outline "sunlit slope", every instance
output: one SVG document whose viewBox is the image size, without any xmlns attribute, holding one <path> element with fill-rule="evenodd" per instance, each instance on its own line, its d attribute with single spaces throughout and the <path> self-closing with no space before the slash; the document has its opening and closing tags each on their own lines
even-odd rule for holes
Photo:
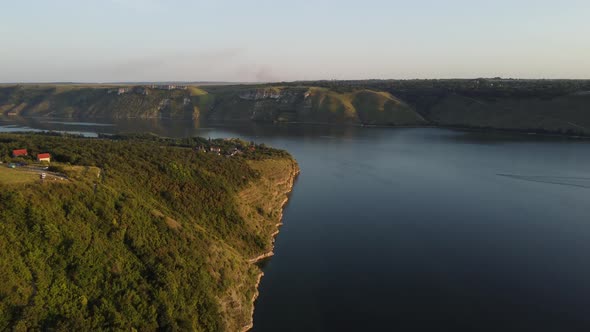
<svg viewBox="0 0 590 332">
<path fill-rule="evenodd" d="M 0 330 L 37 330 L 90 331 L 99 330 L 150 331 L 155 330 L 238 331 L 251 323 L 253 300 L 260 269 L 250 261 L 272 249 L 272 235 L 280 221 L 282 204 L 291 188 L 298 165 L 287 153 L 259 146 L 252 150 L 247 142 L 198 139 L 171 140 L 155 137 L 104 139 L 86 139 L 40 135 L 0 135 L 0 161 L 10 160 L 12 148 L 25 146 L 32 151 L 52 151 L 52 167 L 66 175 L 67 180 L 42 182 L 32 179 L 0 178 Z M 244 153 L 231 157 L 195 150 L 208 144 L 214 144 L 227 152 L 239 147 Z"/>
<path fill-rule="evenodd" d="M 426 123 L 423 117 L 404 102 L 386 92 L 377 92 L 370 90 L 362 90 L 357 92 L 353 93 L 352 102 L 356 110 L 357 115 L 362 123 L 366 124 L 387 125 L 417 125 Z"/>
<path fill-rule="evenodd" d="M 314 87 L 277 87 L 241 89 L 232 90 L 226 87 L 213 89 L 209 93 L 217 96 L 217 102 L 209 109 L 208 118 L 221 121 L 226 120 L 240 121 L 249 120 L 268 122 L 290 122 L 336 124 L 406 125 L 415 125 L 424 124 L 426 120 L 405 103 L 386 92 L 380 92 L 369 90 L 361 90 L 350 92 L 340 92 L 331 89 Z"/>
</svg>

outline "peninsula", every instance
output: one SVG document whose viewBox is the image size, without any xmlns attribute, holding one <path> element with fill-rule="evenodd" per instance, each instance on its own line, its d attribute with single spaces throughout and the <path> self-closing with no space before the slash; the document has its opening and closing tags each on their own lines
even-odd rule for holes
<svg viewBox="0 0 590 332">
<path fill-rule="evenodd" d="M 211 140 L 200 138 L 169 139 L 150 135 L 116 136 L 93 138 L 43 134 L 1 134 L 0 139 L 0 292 L 0 330 L 57 330 L 62 331 L 117 330 L 134 331 L 157 330 L 233 331 L 249 329 L 252 323 L 253 302 L 262 272 L 255 263 L 256 258 L 270 255 L 282 215 L 282 209 L 298 172 L 298 165 L 287 152 L 235 139 Z M 51 155 L 50 163 L 33 157 Z"/>
</svg>

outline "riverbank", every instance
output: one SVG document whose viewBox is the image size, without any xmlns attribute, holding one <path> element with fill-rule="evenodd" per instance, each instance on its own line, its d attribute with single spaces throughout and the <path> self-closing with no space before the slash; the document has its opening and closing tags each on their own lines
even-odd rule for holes
<svg viewBox="0 0 590 332">
<path fill-rule="evenodd" d="M 164 89 L 160 86 L 140 85 L 107 86 L 101 85 L 12 85 L 0 86 L 0 115 L 16 119 L 23 117 L 58 117 L 72 119 L 175 119 L 189 121 L 211 121 L 247 123 L 253 122 L 278 124 L 283 123 L 405 127 L 424 126 L 487 128 L 572 136 L 590 136 L 590 119 L 586 111 L 590 101 L 589 89 L 590 81 L 557 81 L 535 80 L 526 81 L 510 80 L 491 81 L 485 80 L 420 80 L 412 81 L 306 82 L 224 86 L 175 86 Z"/>
<path fill-rule="evenodd" d="M 43 131 L 67 133 L 89 137 L 96 137 L 100 134 L 114 134 L 138 130 L 156 133 L 163 136 L 173 136 L 178 133 L 162 131 L 161 123 L 170 123 L 181 127 L 185 130 L 193 131 L 227 127 L 232 128 L 248 125 L 273 128 L 274 127 L 285 127 L 306 126 L 310 128 L 320 128 L 333 129 L 340 128 L 344 130 L 359 128 L 379 128 L 402 129 L 431 128 L 446 129 L 469 132 L 527 136 L 586 140 L 590 139 L 590 134 L 577 133 L 573 134 L 564 132 L 525 128 L 521 129 L 485 127 L 477 126 L 434 124 L 408 125 L 343 124 L 324 122 L 283 121 L 279 122 L 256 122 L 240 120 L 232 120 L 214 121 L 206 120 L 194 122 L 181 120 L 163 116 L 158 118 L 146 119 L 131 117 L 124 119 L 114 119 L 106 117 L 81 118 L 21 116 L 9 117 L 0 115 L 0 132 L 16 133 L 21 132 L 39 132 Z"/>
<path fill-rule="evenodd" d="M 261 179 L 240 193 L 242 212 L 252 222 L 260 226 L 259 230 L 266 240 L 265 250 L 247 261 L 257 272 L 251 289 L 252 293 L 249 305 L 249 315 L 248 322 L 239 330 L 248 332 L 253 326 L 253 316 L 255 308 L 254 304 L 259 294 L 258 288 L 264 274 L 257 263 L 274 255 L 274 246 L 276 237 L 279 233 L 282 225 L 283 210 L 289 199 L 289 195 L 293 188 L 295 180 L 300 171 L 297 163 L 293 160 L 282 160 L 250 161 L 249 165 L 261 174 Z"/>
<path fill-rule="evenodd" d="M 284 206 L 288 203 L 289 198 L 287 197 L 286 197 L 281 205 L 280 212 L 279 222 L 274 225 L 277 229 L 277 230 L 271 234 L 271 236 L 273 243 L 273 247 L 271 250 L 264 253 L 248 260 L 249 263 L 256 264 L 263 260 L 271 257 L 274 256 L 274 243 L 276 239 L 276 238 L 280 232 L 280 227 L 283 225 L 282 218 Z M 291 184 L 291 190 L 289 190 L 289 192 L 291 191 L 294 183 L 294 180 L 299 173 L 298 170 L 295 175 Z"/>
</svg>

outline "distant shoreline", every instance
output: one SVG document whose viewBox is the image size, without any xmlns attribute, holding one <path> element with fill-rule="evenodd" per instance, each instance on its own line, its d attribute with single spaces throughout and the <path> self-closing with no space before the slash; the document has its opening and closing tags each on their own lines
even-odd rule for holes
<svg viewBox="0 0 590 332">
<path fill-rule="evenodd" d="M 349 128 L 390 128 L 394 129 L 415 128 L 433 128 L 454 130 L 470 132 L 475 132 L 505 134 L 511 134 L 515 135 L 559 138 L 580 139 L 585 140 L 590 139 L 590 135 L 568 135 L 563 133 L 501 128 L 497 128 L 443 125 L 389 125 L 355 124 L 351 123 L 339 124 L 324 122 L 305 122 L 297 121 L 271 122 L 249 121 L 234 120 L 216 121 L 210 121 L 205 121 L 206 127 L 210 125 L 214 126 L 235 125 L 266 125 L 270 126 L 293 125 L 300 125 L 319 126 Z M 20 118 L 24 119 L 47 120 L 69 120 L 81 122 L 87 121 L 90 123 L 94 120 L 109 120 L 113 121 L 122 120 L 132 120 L 136 119 L 147 120 L 165 120 L 186 121 L 183 119 L 179 119 L 171 117 L 155 117 L 151 118 L 139 117 L 115 118 L 103 117 L 81 118 L 55 117 L 33 116 L 22 116 L 0 116 L 0 120 L 12 120 Z M 105 124 L 96 122 L 95 126 L 114 126 L 114 123 Z M 51 132 L 51 130 L 32 128 L 32 129 Z"/>
<path fill-rule="evenodd" d="M 312 124 L 338 126 L 387 127 L 435 127 L 471 130 L 489 130 L 551 136 L 590 137 L 590 80 L 517 80 L 496 78 L 488 79 L 454 80 L 383 80 L 323 81 L 220 85 L 165 82 L 154 84 L 50 84 L 0 85 L 0 115 L 16 118 L 20 117 L 109 120 L 120 119 L 172 119 L 218 123 Z"/>
</svg>

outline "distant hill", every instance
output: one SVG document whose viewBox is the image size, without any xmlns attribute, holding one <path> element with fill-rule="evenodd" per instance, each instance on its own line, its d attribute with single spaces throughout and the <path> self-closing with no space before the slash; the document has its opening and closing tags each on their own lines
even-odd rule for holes
<svg viewBox="0 0 590 332">
<path fill-rule="evenodd" d="M 218 121 L 237 121 L 287 122 L 338 124 L 366 124 L 398 126 L 427 124 L 422 116 L 413 110 L 410 106 L 386 92 L 367 90 L 358 90 L 342 93 L 327 88 L 302 86 L 298 87 L 288 87 L 278 86 L 266 87 L 233 86 L 229 87 L 204 87 L 208 94 L 197 98 L 208 106 L 203 107 L 207 119 Z"/>
<path fill-rule="evenodd" d="M 410 80 L 406 81 L 384 80 L 291 82 L 253 85 L 210 85 L 206 86 L 146 85 L 95 85 L 28 85 L 0 87 L 0 114 L 15 116 L 47 116 L 73 118 L 155 118 L 204 119 L 214 121 L 241 121 L 318 123 L 338 125 L 430 126 L 482 128 L 575 135 L 590 135 L 590 81 L 560 80 L 508 80 L 496 78 L 468 80 Z"/>
</svg>

